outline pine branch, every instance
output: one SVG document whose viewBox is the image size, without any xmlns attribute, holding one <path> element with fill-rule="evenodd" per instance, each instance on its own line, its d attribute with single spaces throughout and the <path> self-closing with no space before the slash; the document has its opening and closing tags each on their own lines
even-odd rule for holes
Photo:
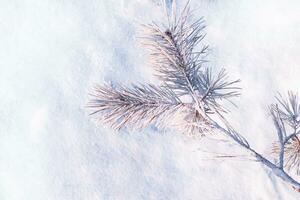
<svg viewBox="0 0 300 200">
<path fill-rule="evenodd" d="M 149 126 L 150 124 L 163 125 L 163 121 L 170 117 L 179 110 L 184 105 L 171 90 L 164 88 L 159 88 L 151 84 L 147 85 L 139 85 L 141 86 L 134 85 L 130 88 L 119 86 L 114 87 L 110 85 L 98 86 L 94 88 L 94 93 L 90 95 L 94 98 L 88 103 L 88 107 L 92 110 L 91 115 L 97 115 L 101 121 L 108 124 L 114 129 L 118 130 L 124 127 L 140 129 Z"/>
<path fill-rule="evenodd" d="M 203 18 L 192 21 L 188 4 L 179 16 L 175 15 L 168 15 L 168 25 L 158 25 L 154 22 L 144 26 L 148 34 L 144 38 L 144 43 L 150 51 L 151 59 L 156 70 L 158 78 L 163 82 L 162 87 L 158 87 L 153 85 L 134 85 L 130 88 L 122 86 L 118 86 L 114 87 L 110 85 L 97 86 L 92 95 L 92 100 L 88 103 L 88 107 L 92 110 L 91 115 L 97 115 L 104 123 L 108 123 L 111 127 L 118 130 L 125 127 L 132 128 L 144 128 L 152 124 L 156 124 L 160 129 L 170 124 L 170 118 L 179 120 L 174 127 L 180 126 L 184 132 L 193 134 L 205 132 L 214 129 L 218 130 L 226 135 L 234 142 L 252 154 L 256 160 L 268 168 L 275 175 L 291 185 L 298 191 L 300 191 L 300 183 L 293 179 L 290 175 L 285 172 L 284 167 L 288 168 L 295 168 L 300 171 L 300 141 L 298 137 L 300 120 L 300 107 L 297 96 L 290 92 L 288 100 L 285 100 L 281 95 L 278 99 L 279 105 L 272 106 L 271 112 L 274 123 L 278 131 L 278 136 L 280 144 L 279 153 L 279 166 L 269 160 L 252 148 L 246 139 L 232 127 L 225 117 L 220 113 L 225 110 L 219 100 L 228 99 L 238 96 L 240 88 L 235 85 L 240 80 L 228 81 L 227 75 L 223 69 L 217 75 L 209 68 L 204 68 L 202 63 L 206 62 L 205 57 L 208 47 L 204 45 L 198 52 L 196 49 L 197 45 L 203 40 L 205 36 L 202 32 L 205 27 Z M 192 103 L 181 102 L 182 95 L 189 95 L 194 99 Z M 287 124 L 295 130 L 292 134 L 287 136 L 285 126 Z M 211 115 L 217 116 L 221 120 L 221 124 L 214 120 Z"/>
<path fill-rule="evenodd" d="M 300 133 L 298 129 L 299 125 L 299 120 L 298 118 L 300 109 L 299 108 L 299 104 L 298 100 L 297 95 L 290 91 L 288 94 L 288 99 L 286 99 L 281 95 L 279 93 L 279 97 L 276 98 L 279 104 L 272 104 L 270 109 L 271 115 L 272 113 L 274 123 L 278 133 L 279 145 L 276 142 L 273 148 L 273 153 L 278 154 L 279 156 L 279 165 L 281 168 L 285 167 L 288 171 L 295 170 L 297 174 L 300 174 L 300 141 L 297 135 Z M 285 124 L 289 126 L 293 129 L 293 133 L 287 135 L 286 131 Z"/>
<path fill-rule="evenodd" d="M 187 135 L 195 137 L 200 137 L 207 133 L 212 131 L 212 127 L 209 121 L 197 112 L 193 103 L 184 103 L 170 90 L 166 88 L 160 88 L 153 85 L 133 85 L 132 88 L 128 88 L 121 86 L 104 85 L 104 86 L 95 86 L 93 94 L 89 94 L 92 98 L 87 105 L 91 111 L 90 115 L 96 115 L 96 118 L 104 123 L 109 124 L 111 128 L 118 130 L 125 128 L 137 129 L 139 130 L 145 128 L 150 125 L 156 125 L 160 130 L 168 128 Z"/>
<path fill-rule="evenodd" d="M 205 27 L 203 17 L 191 23 L 189 23 L 191 16 L 187 5 L 178 19 L 174 16 L 169 17 L 171 18 L 168 25 L 159 25 L 154 22 L 150 24 L 144 25 L 146 34 L 145 34 L 143 43 L 150 51 L 151 61 L 157 72 L 157 76 L 162 80 L 167 87 L 175 91 L 178 96 L 189 94 L 192 95 L 195 101 L 194 89 L 195 87 L 194 77 L 201 67 L 203 62 L 206 62 L 203 59 L 206 53 L 208 47 L 204 46 L 200 51 L 194 51 L 195 47 L 202 41 L 205 36 L 202 31 Z"/>
<path fill-rule="evenodd" d="M 238 96 L 240 88 L 235 86 L 240 80 L 229 81 L 225 71 L 223 68 L 216 77 L 210 68 L 203 68 L 203 63 L 208 61 L 204 59 L 207 53 L 208 46 L 204 45 L 199 52 L 195 50 L 199 43 L 204 39 L 205 35 L 202 30 L 205 28 L 203 17 L 197 20 L 192 19 L 191 13 L 188 4 L 184 9 L 179 18 L 175 16 L 171 16 L 167 28 L 163 25 L 160 26 L 153 22 L 152 24 L 144 25 L 146 32 L 143 43 L 150 51 L 151 61 L 157 72 L 157 76 L 163 81 L 164 85 L 174 91 L 179 97 L 183 95 L 189 95 L 193 98 L 194 102 L 198 104 L 199 112 L 203 114 L 208 111 L 206 109 L 212 106 L 220 111 L 225 111 L 218 101 L 225 99 L 227 100 L 233 97 Z"/>
</svg>

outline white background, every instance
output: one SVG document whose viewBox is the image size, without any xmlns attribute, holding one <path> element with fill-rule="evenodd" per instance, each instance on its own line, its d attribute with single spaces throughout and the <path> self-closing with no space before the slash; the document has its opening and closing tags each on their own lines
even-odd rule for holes
<svg viewBox="0 0 300 200">
<path fill-rule="evenodd" d="M 47 199 L 51 200 L 144 199 L 162 199 L 255 200 L 300 199 L 299 195 L 257 163 L 235 159 L 221 160 L 204 159 L 203 150 L 235 154 L 239 154 L 241 149 L 226 143 L 216 143 L 212 146 L 205 140 L 196 140 L 174 133 L 162 133 L 151 129 L 134 133 L 125 131 L 116 133 L 91 120 L 85 107 L 89 92 L 94 83 L 101 83 L 105 81 L 120 82 L 127 84 L 146 81 L 155 82 L 151 69 L 147 64 L 146 52 L 139 46 L 137 39 L 139 24 L 159 18 L 160 8 L 158 2 L 146 0 L 0 0 L 0 200 L 34 200 Z M 260 152 L 267 155 L 272 143 L 277 137 L 266 108 L 273 100 L 278 91 L 283 93 L 289 89 L 299 91 L 300 57 L 300 1 L 296 0 L 191 0 L 196 16 L 204 16 L 208 25 L 206 41 L 211 47 L 211 64 L 217 68 L 226 67 L 233 78 L 242 78 L 243 95 L 235 101 L 239 108 L 232 108 L 229 118 L 236 128 L 249 140 L 250 144 Z M 179 1 L 178 8 L 182 7 L 183 1 Z"/>
</svg>

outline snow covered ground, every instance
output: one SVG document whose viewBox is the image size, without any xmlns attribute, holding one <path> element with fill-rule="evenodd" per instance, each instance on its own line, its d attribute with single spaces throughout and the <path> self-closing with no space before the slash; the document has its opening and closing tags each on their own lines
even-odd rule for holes
<svg viewBox="0 0 300 200">
<path fill-rule="evenodd" d="M 121 132 L 117 134 L 90 119 L 84 106 L 88 99 L 87 95 L 94 83 L 102 83 L 106 81 L 121 82 L 127 84 L 134 82 L 155 81 L 151 75 L 152 71 L 146 64 L 145 50 L 141 49 L 136 38 L 139 23 L 158 18 L 159 1 L 148 0 L 0 0 L 0 200 L 46 200 L 149 199 L 259 200 L 286 200 L 299 199 L 300 196 L 257 163 L 232 159 L 226 160 L 212 160 L 205 157 L 203 151 L 228 152 L 237 154 L 241 151 L 238 147 L 228 148 L 228 144 L 218 143 L 211 145 L 209 141 L 203 140 L 199 141 L 174 133 L 161 133 L 151 129 L 138 133 Z M 206 42 L 211 46 L 211 64 L 217 67 L 226 67 L 233 77 L 242 79 L 243 95 L 236 102 L 239 108 L 233 108 L 230 118 L 235 127 L 249 140 L 250 144 L 260 152 L 267 153 L 276 136 L 271 120 L 267 113 L 267 108 L 277 91 L 283 92 L 289 89 L 299 91 L 300 59 L 300 2 L 296 0 L 233 0 L 229 1 L 217 0 L 190 0 L 197 14 L 205 17 L 208 25 Z M 178 1 L 181 8 L 185 1 Z"/>
</svg>

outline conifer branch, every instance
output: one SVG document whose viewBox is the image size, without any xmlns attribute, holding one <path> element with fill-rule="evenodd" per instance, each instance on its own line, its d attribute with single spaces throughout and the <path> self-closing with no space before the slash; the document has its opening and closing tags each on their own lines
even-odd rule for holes
<svg viewBox="0 0 300 200">
<path fill-rule="evenodd" d="M 151 124 L 162 125 L 163 121 L 176 112 L 184 105 L 176 95 L 170 90 L 166 88 L 160 88 L 149 84 L 147 85 L 139 85 L 141 86 L 134 85 L 130 88 L 119 85 L 114 87 L 112 85 L 96 86 L 93 93 L 89 95 L 93 97 L 88 104 L 88 107 L 92 110 L 91 115 L 97 115 L 102 122 L 109 124 L 113 129 L 119 130 L 124 127 L 140 129 L 145 128 Z"/>
<path fill-rule="evenodd" d="M 229 81 L 225 70 L 223 69 L 215 76 L 210 67 L 203 67 L 207 53 L 208 46 L 203 44 L 199 51 L 197 50 L 198 46 L 203 40 L 205 36 L 203 32 L 205 27 L 203 17 L 197 20 L 193 20 L 189 6 L 187 4 L 179 16 L 173 15 L 168 17 L 168 25 L 159 25 L 153 21 L 153 23 L 144 25 L 145 33 L 143 43 L 150 52 L 151 61 L 157 73 L 156 75 L 164 83 L 162 84 L 174 91 L 179 97 L 185 95 L 190 95 L 195 103 L 197 104 L 198 112 L 204 115 L 211 106 L 220 111 L 225 111 L 219 102 L 219 101 L 224 99 L 228 100 L 232 97 L 238 96 L 240 88 L 235 85 L 239 82 L 239 80 Z"/>
<path fill-rule="evenodd" d="M 277 133 L 279 142 L 274 147 L 274 153 L 278 154 L 279 164 L 269 160 L 252 148 L 246 138 L 231 126 L 223 114 L 224 110 L 222 100 L 228 100 L 239 95 L 240 88 L 236 86 L 239 80 L 229 81 L 224 68 L 219 73 L 215 73 L 211 68 L 203 66 L 207 52 L 208 46 L 203 44 L 200 50 L 196 50 L 205 37 L 203 31 L 205 27 L 203 18 L 193 21 L 188 4 L 178 16 L 173 5 L 173 14 L 168 16 L 168 25 L 154 23 L 144 25 L 146 32 L 143 43 L 150 51 L 151 62 L 156 71 L 156 75 L 162 83 L 158 86 L 148 84 L 140 85 L 135 85 L 131 87 L 106 85 L 96 87 L 91 95 L 92 98 L 88 104 L 92 114 L 105 123 L 109 124 L 113 128 L 119 130 L 124 127 L 140 129 L 153 124 L 160 128 L 164 128 L 168 126 L 176 127 L 178 131 L 194 135 L 217 130 L 226 135 L 234 142 L 252 154 L 262 165 L 266 167 L 275 175 L 291 185 L 300 193 L 300 184 L 284 170 L 296 169 L 300 174 L 300 141 L 298 137 L 300 124 L 300 105 L 296 94 L 289 92 L 287 101 L 281 95 L 277 97 L 278 103 L 271 105 L 270 110 Z M 184 95 L 190 95 L 193 102 L 185 102 L 181 100 Z M 293 133 L 287 134 L 287 125 L 293 129 Z M 214 120 L 214 116 L 221 120 L 221 124 Z"/>
<path fill-rule="evenodd" d="M 300 140 L 297 135 L 300 133 L 299 126 L 300 105 L 298 99 L 297 94 L 290 91 L 288 93 L 288 98 L 284 98 L 280 93 L 278 97 L 276 97 L 278 104 L 272 104 L 270 110 L 273 117 L 274 123 L 277 129 L 279 142 L 274 145 L 273 150 L 274 153 L 279 155 L 279 167 L 284 168 L 290 171 L 293 170 L 298 174 L 300 174 Z M 293 132 L 289 134 L 286 133 L 287 125 Z"/>
</svg>

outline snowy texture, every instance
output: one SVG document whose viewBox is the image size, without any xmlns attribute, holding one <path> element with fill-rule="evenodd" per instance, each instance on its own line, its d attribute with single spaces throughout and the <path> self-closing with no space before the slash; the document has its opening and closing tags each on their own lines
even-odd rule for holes
<svg viewBox="0 0 300 200">
<path fill-rule="evenodd" d="M 0 110 L 0 200 L 37 199 L 76 199 L 227 199 L 231 200 L 246 199 L 299 199 L 299 194 L 267 171 L 258 163 L 234 159 L 220 160 L 207 159 L 203 151 L 239 154 L 245 153 L 236 146 L 208 140 L 197 140 L 171 132 L 161 133 L 152 128 L 142 132 L 122 132 L 117 134 L 90 119 L 85 109 L 87 95 L 94 83 L 101 83 L 105 81 L 116 81 L 125 84 L 136 82 L 156 82 L 151 69 L 147 64 L 146 52 L 139 46 L 137 38 L 140 23 L 159 19 L 159 1 L 135 0 L 66 1 L 2 0 L 0 4 L 0 90 L 1 103 Z M 233 108 L 229 119 L 239 131 L 248 139 L 250 144 L 261 153 L 266 155 L 277 135 L 271 117 L 267 115 L 267 106 L 273 101 L 277 91 L 283 92 L 289 89 L 299 92 L 300 56 L 300 3 L 296 0 L 281 1 L 271 0 L 236 1 L 206 0 L 191 1 L 197 15 L 205 17 L 208 27 L 206 41 L 211 47 L 210 63 L 217 68 L 225 67 L 233 77 L 242 79 L 243 94 L 236 102 L 239 108 Z M 183 7 L 184 1 L 179 1 L 179 7 Z"/>
</svg>

